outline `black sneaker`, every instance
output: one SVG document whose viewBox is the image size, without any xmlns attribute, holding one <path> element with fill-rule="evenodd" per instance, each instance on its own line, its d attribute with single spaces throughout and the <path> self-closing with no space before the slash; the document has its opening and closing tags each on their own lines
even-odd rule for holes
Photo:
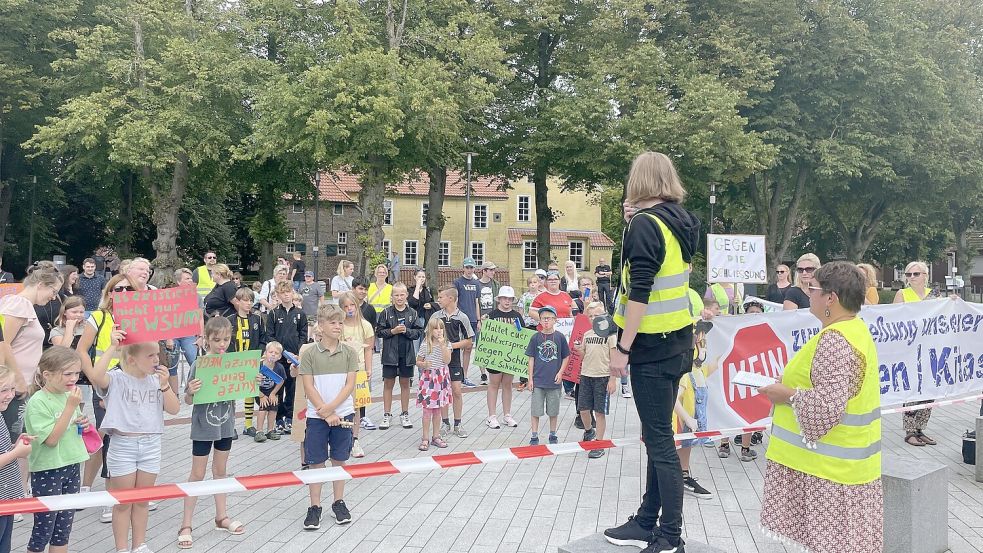
<svg viewBox="0 0 983 553">
<path fill-rule="evenodd" d="M 249 427 L 244 429 L 243 434 L 250 437 L 255 437 L 256 433 L 256 429 L 253 427 Z"/>
<path fill-rule="evenodd" d="M 684 486 L 684 491 L 689 494 L 700 499 L 711 499 L 715 496 L 713 493 L 707 490 L 700 485 L 695 478 L 688 476 L 684 476 L 683 482 Z"/>
<path fill-rule="evenodd" d="M 614 528 L 607 529 L 603 532 L 606 540 L 610 543 L 621 546 L 633 546 L 643 549 L 649 546 L 649 543 L 655 539 L 651 530 L 646 530 L 640 526 L 634 515 L 630 515 L 626 523 Z"/>
<path fill-rule="evenodd" d="M 488 385 L 488 375 L 484 373 L 483 372 L 480 376 L 480 385 Z"/>
<path fill-rule="evenodd" d="M 596 431 L 595 427 L 585 431 L 583 437 L 583 441 L 591 441 L 595 440 L 596 436 Z"/>
<path fill-rule="evenodd" d="M 646 548 L 642 550 L 642 553 L 685 553 L 684 545 L 685 543 L 682 538 L 674 538 L 672 541 L 660 532 L 655 532 L 653 537 L 654 541 L 649 544 Z"/>
<path fill-rule="evenodd" d="M 762 432 L 758 431 L 753 433 L 751 439 L 751 445 L 758 445 L 762 444 L 763 440 L 763 436 Z"/>
<path fill-rule="evenodd" d="M 341 525 L 350 523 L 352 519 L 351 514 L 343 500 L 337 500 L 332 505 L 332 510 L 336 518 L 336 523 Z"/>
<path fill-rule="evenodd" d="M 584 430 L 584 426 L 581 418 L 579 415 L 575 417 L 574 427 L 581 430 Z"/>
<path fill-rule="evenodd" d="M 322 512 L 322 508 L 319 506 L 312 506 L 308 508 L 306 519 L 305 517 L 303 528 L 306 530 L 311 531 L 320 529 L 320 520 Z"/>
</svg>

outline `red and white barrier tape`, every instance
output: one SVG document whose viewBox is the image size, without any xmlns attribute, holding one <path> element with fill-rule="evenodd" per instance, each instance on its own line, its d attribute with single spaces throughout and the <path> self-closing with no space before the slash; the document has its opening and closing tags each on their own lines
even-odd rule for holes
<svg viewBox="0 0 983 553">
<path fill-rule="evenodd" d="M 931 408 L 959 404 L 983 399 L 983 394 L 976 394 L 978 395 L 968 396 L 950 400 L 938 401 L 937 402 L 886 409 L 882 409 L 881 414 L 891 414 L 914 411 Z"/>
</svg>

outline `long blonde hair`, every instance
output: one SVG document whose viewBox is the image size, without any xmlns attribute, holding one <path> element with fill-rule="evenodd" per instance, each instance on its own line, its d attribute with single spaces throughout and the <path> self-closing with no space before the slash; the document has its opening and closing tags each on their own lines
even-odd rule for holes
<svg viewBox="0 0 983 553">
<path fill-rule="evenodd" d="M 445 340 L 447 339 L 446 335 L 445 324 L 439 317 L 431 317 L 427 324 L 425 332 L 425 339 L 431 352 L 435 349 L 435 346 L 433 336 L 433 331 L 439 328 L 440 329 L 445 332 Z"/>
<path fill-rule="evenodd" d="M 633 161 L 629 174 L 626 189 L 626 201 L 633 204 L 643 200 L 656 198 L 664 201 L 682 203 L 686 196 L 686 192 L 683 187 L 673 163 L 669 157 L 662 153 L 649 151 L 641 154 Z"/>
<path fill-rule="evenodd" d="M 857 265 L 858 268 L 862 270 L 865 275 L 867 283 L 868 288 L 877 286 L 877 280 L 876 269 L 870 264 L 862 263 Z"/>
<path fill-rule="evenodd" d="M 806 261 L 814 264 L 817 271 L 822 265 L 819 257 L 813 253 L 806 253 L 799 257 L 796 262 L 796 268 L 794 278 L 794 285 L 797 287 L 802 288 L 802 284 L 799 277 L 798 264 L 804 261 Z"/>
<path fill-rule="evenodd" d="M 63 373 L 77 364 L 81 367 L 81 360 L 78 354 L 75 350 L 64 346 L 54 345 L 44 351 L 39 361 L 38 368 L 35 373 L 29 392 L 34 394 L 45 386 L 46 380 L 43 373 L 58 374 Z"/>
</svg>

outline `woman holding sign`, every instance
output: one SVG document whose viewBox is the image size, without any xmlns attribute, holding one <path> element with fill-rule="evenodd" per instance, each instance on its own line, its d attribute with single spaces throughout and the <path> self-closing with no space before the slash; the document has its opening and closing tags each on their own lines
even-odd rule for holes
<svg viewBox="0 0 983 553">
<path fill-rule="evenodd" d="M 928 274 L 928 268 L 925 263 L 918 261 L 913 261 L 906 266 L 904 273 L 908 286 L 897 292 L 893 303 L 909 303 L 918 302 L 931 298 L 933 290 L 927 288 Z M 931 416 L 931 409 L 922 409 L 914 411 L 908 411 L 903 414 L 903 428 L 906 434 L 905 442 L 909 445 L 919 447 L 927 445 L 937 445 L 936 441 L 924 434 L 924 430 L 927 426 Z M 931 400 L 904 403 L 904 406 L 910 406 L 933 402 Z"/>
<path fill-rule="evenodd" d="M 881 482 L 881 435 L 879 373 L 876 347 L 866 324 L 857 315 L 864 303 L 866 278 L 852 263 L 833 262 L 816 271 L 810 287 L 811 313 L 820 320 L 822 328 L 789 362 L 780 382 L 758 388 L 775 405 L 771 440 L 769 444 L 761 516 L 762 528 L 780 540 L 794 543 L 817 553 L 833 552 L 880 553 L 883 547 L 883 498 Z"/>
</svg>

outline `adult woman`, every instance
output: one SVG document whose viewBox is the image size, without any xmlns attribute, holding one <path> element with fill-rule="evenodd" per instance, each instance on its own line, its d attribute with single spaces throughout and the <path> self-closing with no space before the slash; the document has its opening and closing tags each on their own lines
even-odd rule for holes
<svg viewBox="0 0 983 553">
<path fill-rule="evenodd" d="M 69 297 L 77 295 L 80 293 L 78 285 L 79 277 L 78 268 L 72 265 L 65 265 L 60 268 L 64 280 L 63 285 L 59 293 L 59 297 L 63 300 Z"/>
<path fill-rule="evenodd" d="M 680 205 L 686 194 L 670 158 L 662 153 L 646 152 L 637 157 L 632 165 L 626 187 L 626 219 L 628 223 L 623 235 L 621 276 L 614 322 L 621 329 L 616 349 L 610 352 L 611 376 L 622 377 L 629 361 L 631 365 L 630 377 L 647 456 L 646 488 L 639 511 L 623 525 L 605 530 L 607 541 L 617 544 L 647 544 L 651 552 L 676 551 L 682 544 L 681 535 L 683 492 L 683 475 L 673 438 L 672 417 L 679 379 L 692 368 L 693 327 L 688 308 L 688 265 L 698 248 L 700 223 L 698 219 Z"/>
<path fill-rule="evenodd" d="M 877 287 L 877 277 L 875 268 L 871 264 L 862 263 L 857 265 L 859 269 L 861 269 L 865 275 L 867 287 L 865 294 L 865 304 L 870 305 L 875 305 L 880 303 Z"/>
<path fill-rule="evenodd" d="M 572 260 L 568 260 L 565 264 L 564 274 L 561 279 L 560 284 L 560 289 L 566 292 L 570 292 L 574 290 L 579 290 L 580 278 L 575 264 Z"/>
<path fill-rule="evenodd" d="M 143 291 L 155 288 L 148 283 L 152 273 L 150 262 L 146 258 L 138 257 L 131 260 L 124 268 L 121 264 L 120 272 L 125 274 L 130 287 L 136 291 Z"/>
<path fill-rule="evenodd" d="M 215 287 L 204 297 L 204 309 L 207 316 L 216 316 L 227 317 L 235 313 L 235 307 L 232 302 L 237 291 L 237 287 L 232 280 L 233 274 L 227 265 L 223 264 L 217 264 L 212 267 L 211 274 Z"/>
<path fill-rule="evenodd" d="M 414 309 L 418 315 L 422 320 L 421 328 L 425 328 L 432 314 L 437 311 L 437 305 L 432 290 L 427 283 L 427 276 L 425 270 L 420 269 L 416 272 L 414 284 L 411 288 L 408 302 L 410 307 Z"/>
<path fill-rule="evenodd" d="M 272 310 L 279 305 L 279 300 L 275 291 L 276 285 L 280 282 L 286 281 L 288 276 L 288 268 L 283 265 L 277 265 L 274 270 L 273 277 L 263 283 L 262 287 L 259 294 L 260 311 L 264 313 Z"/>
<path fill-rule="evenodd" d="M 784 310 L 794 310 L 804 308 L 809 308 L 810 304 L 808 292 L 813 283 L 813 274 L 822 266 L 819 257 L 811 253 L 806 253 L 799 257 L 796 264 L 795 273 L 795 286 L 789 287 L 785 292 Z"/>
<path fill-rule="evenodd" d="M 776 282 L 769 285 L 767 290 L 765 300 L 783 305 L 786 298 L 786 294 L 788 290 L 792 285 L 790 278 L 790 271 L 787 265 L 781 264 L 776 267 L 775 273 L 776 275 Z"/>
<path fill-rule="evenodd" d="M 374 309 L 377 313 L 381 313 L 383 309 L 390 305 L 391 301 L 392 285 L 387 282 L 389 271 L 385 264 L 378 264 L 374 270 L 374 281 L 370 283 L 367 293 L 367 301 Z"/>
<path fill-rule="evenodd" d="M 932 290 L 927 288 L 928 274 L 928 268 L 925 263 L 918 261 L 912 261 L 905 267 L 904 275 L 908 286 L 897 292 L 893 303 L 909 303 L 922 301 L 931 296 Z M 920 447 L 926 445 L 937 445 L 936 441 L 924 434 L 924 430 L 927 426 L 931 416 L 931 409 L 914 410 L 903 413 L 903 428 L 906 434 L 905 442 L 909 445 Z M 925 403 L 931 403 L 931 400 L 904 403 L 905 406 L 917 405 Z"/>
<path fill-rule="evenodd" d="M 856 553 L 881 553 L 883 545 L 883 502 L 881 482 L 881 434 L 878 354 L 866 324 L 856 316 L 864 302 L 867 278 L 849 262 L 833 262 L 816 271 L 808 289 L 811 303 L 810 312 L 821 321 L 822 329 L 788 362 L 780 383 L 758 388 L 775 404 L 772 435 L 768 450 L 761 523 L 765 530 L 782 540 L 795 543 L 815 553 L 849 552 Z"/>
<path fill-rule="evenodd" d="M 354 264 L 348 260 L 341 260 L 338 265 L 336 275 L 331 279 L 330 288 L 332 298 L 338 299 L 343 293 L 353 291 L 352 283 L 353 279 L 352 274 L 354 270 Z"/>
</svg>

